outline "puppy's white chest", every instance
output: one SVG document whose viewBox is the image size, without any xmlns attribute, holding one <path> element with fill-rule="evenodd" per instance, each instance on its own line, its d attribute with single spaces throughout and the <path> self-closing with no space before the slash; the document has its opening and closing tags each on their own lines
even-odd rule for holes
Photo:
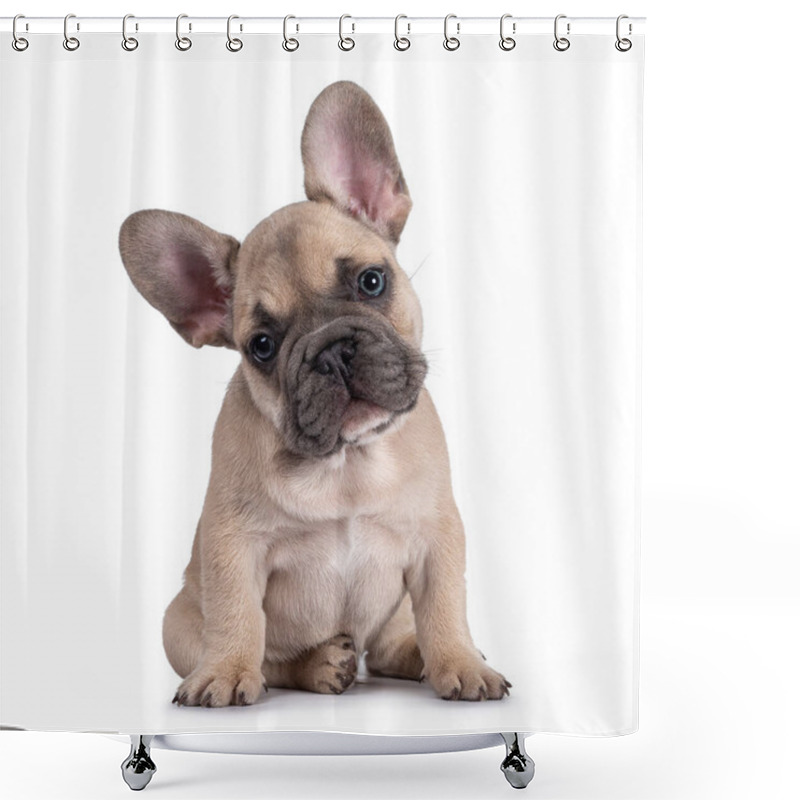
<svg viewBox="0 0 800 800">
<path fill-rule="evenodd" d="M 383 526 L 374 518 L 360 517 L 347 520 L 337 545 L 337 556 L 334 563 L 338 575 L 343 583 L 345 595 L 341 611 L 341 622 L 345 630 L 353 631 L 355 636 L 363 641 L 376 632 L 396 606 L 402 596 L 404 589 L 403 571 L 408 559 L 406 540 L 395 532 Z"/>
<path fill-rule="evenodd" d="M 406 548 L 400 534 L 391 530 L 376 518 L 362 516 L 342 519 L 335 524 L 325 551 L 328 555 L 326 567 L 342 581 L 349 598 L 355 599 L 366 595 L 369 601 L 379 594 L 376 585 L 382 578 L 390 579 L 393 573 L 397 573 L 401 579 L 406 559 Z"/>
<path fill-rule="evenodd" d="M 295 645 L 311 646 L 344 631 L 362 644 L 378 631 L 401 599 L 404 589 L 403 574 L 408 555 L 405 539 L 376 518 L 363 516 L 344 518 L 315 525 L 312 529 L 292 532 L 271 551 L 265 601 L 269 640 L 270 620 L 284 631 L 287 627 L 304 640 Z"/>
<path fill-rule="evenodd" d="M 349 587 L 353 582 L 353 575 L 359 571 L 359 563 L 369 557 L 369 553 L 362 552 L 359 559 L 359 548 L 368 549 L 368 545 L 358 533 L 359 525 L 357 519 L 347 518 L 336 525 L 329 547 L 329 568 Z"/>
</svg>

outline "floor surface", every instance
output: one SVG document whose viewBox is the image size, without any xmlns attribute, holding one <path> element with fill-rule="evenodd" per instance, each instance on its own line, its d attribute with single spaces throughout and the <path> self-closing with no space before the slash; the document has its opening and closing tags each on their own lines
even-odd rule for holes
<svg viewBox="0 0 800 800">
<path fill-rule="evenodd" d="M 541 735 L 528 739 L 528 749 L 537 764 L 536 776 L 526 793 L 541 800 L 700 800 L 763 797 L 772 800 L 793 800 L 797 797 L 796 754 L 800 746 L 800 731 L 796 723 L 800 702 L 800 660 L 796 638 L 800 607 L 785 599 L 773 602 L 752 600 L 722 604 L 710 599 L 689 604 L 643 605 L 642 613 L 642 672 L 640 732 L 618 739 L 589 739 Z M 475 752 L 412 756 L 300 757 L 235 756 L 153 751 L 158 770 L 144 797 L 170 799 L 290 798 L 435 800 L 510 797 L 511 790 L 499 770 L 502 747 Z M 14 799 L 104 800 L 129 796 L 118 769 L 128 747 L 101 736 L 83 734 L 3 732 L 0 736 L 0 770 L 4 797 Z"/>
</svg>

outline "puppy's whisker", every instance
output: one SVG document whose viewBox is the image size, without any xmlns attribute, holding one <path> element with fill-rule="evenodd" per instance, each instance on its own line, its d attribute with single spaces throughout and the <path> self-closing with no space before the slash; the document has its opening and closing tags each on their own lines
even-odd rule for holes
<svg viewBox="0 0 800 800">
<path fill-rule="evenodd" d="M 435 350 L 427 351 L 423 351 L 422 355 L 429 363 L 436 363 L 441 356 L 444 351 L 443 349 L 437 349 Z"/>
<path fill-rule="evenodd" d="M 423 259 L 417 267 L 412 274 L 409 275 L 409 281 L 413 280 L 414 278 L 419 272 L 425 264 L 426 264 L 430 257 L 431 253 L 428 253 Z"/>
<path fill-rule="evenodd" d="M 445 375 L 446 371 L 441 368 L 441 364 L 438 357 L 445 350 L 442 348 L 435 348 L 422 351 L 422 356 L 426 361 L 428 369 L 427 372 L 428 376 L 434 376 L 439 377 Z"/>
</svg>

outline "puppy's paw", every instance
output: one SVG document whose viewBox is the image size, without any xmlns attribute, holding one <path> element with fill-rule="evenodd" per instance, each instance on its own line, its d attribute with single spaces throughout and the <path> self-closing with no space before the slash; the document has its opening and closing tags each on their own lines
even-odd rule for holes
<svg viewBox="0 0 800 800">
<path fill-rule="evenodd" d="M 235 665 L 224 664 L 200 665 L 186 677 L 179 687 L 172 702 L 180 705 L 214 707 L 234 705 L 251 705 L 257 700 L 264 686 L 261 670 L 251 670 Z"/>
<path fill-rule="evenodd" d="M 429 682 L 442 699 L 475 701 L 488 700 L 498 700 L 509 694 L 510 683 L 502 675 L 491 668 L 482 660 L 479 654 L 466 652 L 447 658 L 442 658 L 425 670 L 424 679 Z"/>
<path fill-rule="evenodd" d="M 379 676 L 420 681 L 423 675 L 424 665 L 417 642 L 415 634 L 409 634 L 398 639 L 389 646 L 377 651 L 368 652 L 366 659 L 366 665 L 370 673 Z"/>
<path fill-rule="evenodd" d="M 324 642 L 309 653 L 298 665 L 296 680 L 298 688 L 325 694 L 341 694 L 354 683 L 358 668 L 358 660 L 353 641 L 347 634 L 340 634 Z"/>
</svg>

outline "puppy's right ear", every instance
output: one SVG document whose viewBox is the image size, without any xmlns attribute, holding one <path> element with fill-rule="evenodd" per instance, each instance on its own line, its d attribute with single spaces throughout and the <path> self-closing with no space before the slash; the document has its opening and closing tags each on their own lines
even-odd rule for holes
<svg viewBox="0 0 800 800">
<path fill-rule="evenodd" d="M 333 203 L 343 211 L 358 219 L 395 244 L 399 239 L 412 205 L 388 124 L 376 103 L 363 88 L 349 81 L 338 81 L 325 88 L 312 103 L 302 134 L 301 150 L 305 173 L 305 190 L 309 200 Z"/>
<path fill-rule="evenodd" d="M 161 210 L 143 210 L 130 215 L 121 226 L 119 246 L 124 265 L 134 285 L 149 303 L 161 312 L 186 341 L 198 348 L 205 344 L 233 348 L 231 299 L 234 282 L 233 263 L 239 247 L 238 240 L 217 232 L 188 216 Z"/>
</svg>

